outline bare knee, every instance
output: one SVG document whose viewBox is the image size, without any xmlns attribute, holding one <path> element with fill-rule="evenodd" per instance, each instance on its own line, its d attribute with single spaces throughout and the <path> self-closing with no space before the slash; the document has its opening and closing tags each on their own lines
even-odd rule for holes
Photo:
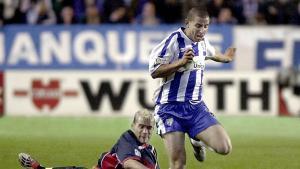
<svg viewBox="0 0 300 169">
<path fill-rule="evenodd" d="M 181 163 L 183 162 L 176 161 L 172 161 L 171 166 L 171 168 L 169 169 L 184 169 L 185 168 L 185 164 Z"/>
<path fill-rule="evenodd" d="M 179 151 L 174 151 L 171 156 L 170 163 L 171 169 L 184 169 L 185 167 L 186 162 L 185 151 L 183 150 Z"/>
<path fill-rule="evenodd" d="M 227 140 L 222 142 L 216 147 L 215 151 L 220 154 L 225 155 L 229 154 L 232 150 L 232 146 L 230 140 Z"/>
<path fill-rule="evenodd" d="M 164 139 L 165 147 L 166 147 L 169 159 L 169 164 L 171 169 L 184 169 L 186 162 L 185 140 L 185 134 L 181 132 L 171 132 L 173 133 L 168 133 L 164 135 Z"/>
</svg>

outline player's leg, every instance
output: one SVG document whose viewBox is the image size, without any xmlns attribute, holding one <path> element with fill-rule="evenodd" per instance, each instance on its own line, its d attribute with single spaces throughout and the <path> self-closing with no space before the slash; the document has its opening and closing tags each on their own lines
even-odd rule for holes
<svg viewBox="0 0 300 169">
<path fill-rule="evenodd" d="M 198 134 L 197 134 L 196 138 L 202 141 L 208 146 L 211 148 L 217 153 L 225 155 L 230 153 L 232 149 L 231 141 L 226 131 L 223 127 L 223 126 L 219 124 L 215 124 L 215 125 L 209 127 L 203 131 Z"/>
<path fill-rule="evenodd" d="M 185 167 L 186 161 L 185 142 L 185 133 L 179 132 L 170 132 L 172 133 L 167 133 L 163 135 L 163 138 L 166 150 L 169 158 L 170 168 L 171 169 L 184 169 Z"/>
<path fill-rule="evenodd" d="M 26 168 L 27 169 L 87 169 L 83 167 L 70 166 L 62 167 L 45 167 L 41 166 L 39 162 L 31 157 L 29 154 L 24 153 L 20 153 L 18 156 L 18 159 L 22 167 Z"/>
<path fill-rule="evenodd" d="M 173 169 L 181 169 L 185 168 L 186 161 L 185 142 L 185 135 L 186 131 L 185 126 L 184 128 L 186 122 L 185 117 L 185 104 L 174 103 L 172 104 L 168 103 L 170 104 L 165 104 L 156 106 L 155 109 L 155 118 L 157 129 L 157 133 L 163 138 L 165 146 L 169 160 L 170 168 Z"/>
<path fill-rule="evenodd" d="M 191 104 L 192 110 L 192 111 L 195 110 L 193 118 L 190 120 L 193 121 L 188 133 L 190 137 L 195 139 L 196 140 L 191 140 L 192 145 L 194 149 L 194 154 L 197 160 L 200 161 L 204 161 L 205 157 L 205 147 L 209 147 L 208 148 L 221 154 L 225 154 L 230 152 L 231 148 L 231 145 L 230 140 L 228 135 L 224 129 L 220 124 L 215 117 L 209 110 L 204 102 L 203 101 L 197 104 Z"/>
</svg>

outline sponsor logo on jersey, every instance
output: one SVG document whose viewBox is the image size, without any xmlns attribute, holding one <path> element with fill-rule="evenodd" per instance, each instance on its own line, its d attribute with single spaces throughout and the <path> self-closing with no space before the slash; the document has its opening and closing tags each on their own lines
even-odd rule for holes
<svg viewBox="0 0 300 169">
<path fill-rule="evenodd" d="M 135 149 L 134 152 L 135 150 L 135 155 L 141 157 L 141 152 L 139 150 Z"/>
</svg>

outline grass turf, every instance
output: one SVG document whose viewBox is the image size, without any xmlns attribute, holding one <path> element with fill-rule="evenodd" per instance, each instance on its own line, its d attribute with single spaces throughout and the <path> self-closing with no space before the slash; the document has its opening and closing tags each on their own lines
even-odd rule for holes
<svg viewBox="0 0 300 169">
<path fill-rule="evenodd" d="M 90 167 L 97 163 L 98 156 L 101 152 L 109 150 L 122 132 L 126 130 L 130 126 L 130 122 L 128 118 L 92 118 L 42 117 L 2 117 L 0 120 L 0 169 L 14 169 L 21 168 L 17 161 L 17 154 L 20 152 L 26 152 L 30 154 L 44 165 L 49 166 L 63 166 L 72 165 Z M 222 116 L 218 118 L 231 136 L 233 147 L 233 152 L 227 156 L 218 155 L 212 152 L 208 152 L 207 159 L 204 163 L 200 163 L 195 160 L 192 153 L 192 149 L 188 142 L 186 143 L 187 153 L 187 169 L 293 169 L 300 169 L 300 122 L 298 118 L 258 117 L 246 116 L 248 117 L 234 117 Z M 163 169 L 168 169 L 168 163 L 162 141 L 155 133 L 151 142 L 158 150 L 160 166 Z"/>
</svg>

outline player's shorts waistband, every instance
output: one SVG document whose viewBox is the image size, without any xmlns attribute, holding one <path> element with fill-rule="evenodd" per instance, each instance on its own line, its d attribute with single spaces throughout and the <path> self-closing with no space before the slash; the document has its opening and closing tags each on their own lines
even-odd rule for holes
<svg viewBox="0 0 300 169">
<path fill-rule="evenodd" d="M 203 114 L 201 113 L 204 111 L 209 111 L 203 101 L 188 101 L 186 102 L 172 102 L 163 104 L 159 104 L 155 106 L 155 114 L 170 114 L 173 116 L 180 118 L 186 119 L 191 118 L 195 115 Z"/>
</svg>

